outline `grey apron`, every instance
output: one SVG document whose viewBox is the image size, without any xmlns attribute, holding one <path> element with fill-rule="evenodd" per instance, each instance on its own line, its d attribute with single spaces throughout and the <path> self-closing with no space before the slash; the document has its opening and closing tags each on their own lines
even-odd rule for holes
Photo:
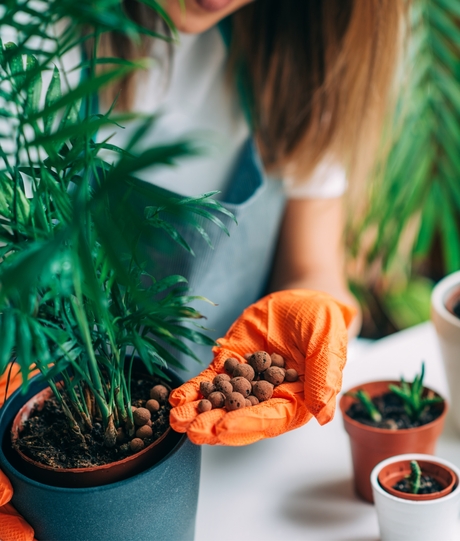
<svg viewBox="0 0 460 541">
<path fill-rule="evenodd" d="M 200 222 L 207 232 L 214 248 L 212 250 L 199 233 L 193 229 L 178 226 L 181 234 L 194 251 L 195 257 L 177 244 L 167 250 L 148 246 L 149 258 L 152 264 L 151 273 L 158 279 L 173 274 L 178 274 L 187 278 L 191 295 L 201 295 L 212 301 L 217 307 L 201 301 L 195 301 L 191 304 L 207 318 L 199 323 L 208 329 L 205 333 L 214 339 L 224 336 L 230 326 L 246 307 L 261 297 L 266 289 L 285 203 L 284 191 L 281 181 L 265 176 L 252 138 L 244 146 L 227 185 L 228 187 L 218 200 L 236 216 L 237 225 L 229 217 L 218 214 L 230 232 L 229 238 L 218 226 L 206 220 Z M 202 361 L 202 366 L 186 355 L 173 353 L 188 371 L 177 371 L 185 381 L 198 373 L 212 361 L 211 347 L 187 343 Z"/>
</svg>

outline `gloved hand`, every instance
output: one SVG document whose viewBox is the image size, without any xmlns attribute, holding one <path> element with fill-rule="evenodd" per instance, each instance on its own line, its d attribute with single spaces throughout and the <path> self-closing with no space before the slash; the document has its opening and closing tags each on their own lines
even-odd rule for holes
<svg viewBox="0 0 460 541">
<path fill-rule="evenodd" d="M 335 410 L 335 398 L 341 388 L 343 369 L 346 361 L 347 345 L 347 327 L 354 317 L 356 310 L 337 301 L 325 293 L 306 290 L 288 290 L 270 294 L 247 308 L 231 327 L 224 338 L 218 340 L 220 347 L 213 348 L 214 359 L 210 366 L 199 375 L 172 392 L 170 396 L 171 405 L 170 422 L 173 429 L 179 432 L 186 432 L 193 443 L 200 444 L 246 445 L 267 437 L 273 437 L 303 425 L 314 415 L 321 425 L 331 420 Z M 216 375 L 224 372 L 224 361 L 231 356 L 245 363 L 244 354 L 262 350 L 270 353 L 277 353 L 285 358 L 286 368 L 294 368 L 299 374 L 299 382 L 283 383 L 275 388 L 272 398 L 255 406 L 228 412 L 224 409 L 216 409 L 203 413 L 198 413 L 197 406 L 202 397 L 199 390 L 200 382 L 213 380 Z"/>
<path fill-rule="evenodd" d="M 0 471 L 0 541 L 34 541 L 34 530 L 17 512 L 12 505 L 8 503 L 11 499 L 13 495 L 13 489 L 11 483 L 4 473 Z M 10 379 L 6 394 L 6 389 L 8 378 L 8 370 L 0 379 L 0 406 L 3 405 L 4 399 L 8 396 L 21 385 L 22 379 L 17 365 L 13 365 L 10 375 Z"/>
</svg>

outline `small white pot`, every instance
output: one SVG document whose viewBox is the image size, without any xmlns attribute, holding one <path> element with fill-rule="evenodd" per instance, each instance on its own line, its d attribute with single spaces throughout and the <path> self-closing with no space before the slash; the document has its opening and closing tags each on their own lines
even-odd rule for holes
<svg viewBox="0 0 460 541">
<path fill-rule="evenodd" d="M 459 540 L 460 526 L 459 518 L 460 506 L 460 487 L 457 483 L 452 492 L 446 496 L 437 499 L 421 501 L 412 501 L 396 497 L 383 490 L 378 481 L 378 476 L 381 470 L 389 464 L 403 460 L 425 460 L 445 465 L 452 469 L 460 480 L 460 470 L 451 463 L 435 456 L 420 454 L 406 454 L 394 456 L 381 462 L 371 472 L 371 482 L 378 519 L 381 541 L 433 541 L 437 540 L 448 541 Z"/>
<path fill-rule="evenodd" d="M 450 390 L 451 414 L 457 428 L 460 430 L 460 393 L 458 392 L 460 388 L 460 319 L 451 313 L 446 307 L 446 303 L 458 290 L 460 293 L 460 271 L 448 276 L 439 282 L 435 287 L 432 293 L 431 302 L 431 316 L 438 338 L 447 378 Z"/>
</svg>

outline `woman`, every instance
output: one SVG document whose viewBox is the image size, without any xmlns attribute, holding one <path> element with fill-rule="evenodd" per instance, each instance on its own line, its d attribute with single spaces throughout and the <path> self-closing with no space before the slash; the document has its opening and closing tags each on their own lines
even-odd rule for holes
<svg viewBox="0 0 460 541">
<path fill-rule="evenodd" d="M 102 36 L 100 56 L 136 57 L 147 53 L 159 60 L 160 69 L 121 82 L 104 96 L 107 104 L 120 91 L 117 107 L 164 113 L 151 130 L 150 143 L 198 132 L 218 140 L 209 156 L 180 163 L 176 169 L 143 172 L 146 179 L 174 192 L 195 195 L 217 189 L 224 204 L 234 212 L 238 221 L 228 239 L 215 229 L 208 230 L 216 249 L 208 250 L 199 238 L 188 238 L 197 256 L 192 259 L 182 251 L 154 270 L 157 277 L 175 272 L 187 276 L 193 292 L 210 298 L 220 306 L 207 309 L 207 326 L 215 330 L 215 338 L 223 336 L 242 310 L 262 296 L 268 286 L 273 291 L 288 290 L 285 296 L 273 296 L 273 306 L 257 303 L 239 319 L 233 329 L 257 328 L 259 343 L 249 331 L 241 341 L 248 344 L 268 343 L 269 336 L 261 336 L 262 321 L 276 322 L 276 329 L 267 325 L 264 334 L 283 331 L 283 337 L 303 362 L 306 353 L 298 346 L 297 327 L 309 338 L 317 329 L 306 307 L 312 299 L 301 290 L 322 290 L 347 303 L 355 304 L 345 282 L 343 255 L 343 196 L 346 186 L 345 169 L 353 186 L 360 183 L 370 168 L 396 63 L 404 0 L 184 0 L 164 1 L 164 8 L 181 33 L 181 43 L 171 51 L 161 42 L 144 42 L 139 49 L 117 36 Z M 233 440 L 234 428 L 221 433 L 227 441 L 216 439 L 216 424 L 208 424 L 198 433 L 191 405 L 196 397 L 187 386 L 181 396 L 176 396 L 176 427 L 187 431 L 195 442 L 242 444 L 294 428 L 315 415 L 320 422 L 327 422 L 333 412 L 333 400 L 339 388 L 345 348 L 341 339 L 339 366 L 332 366 L 333 388 L 318 409 L 311 407 L 312 395 L 305 364 L 305 389 L 275 403 L 278 422 L 270 412 L 271 430 Z M 125 0 L 126 13 L 137 20 L 154 28 L 159 22 L 144 5 Z M 298 318 L 283 318 L 286 303 L 306 312 L 305 322 L 313 325 L 311 330 Z M 11 528 L 32 537 L 33 533 L 13 515 Z M 0 483 L 4 504 L 12 495 L 7 479 Z M 236 350 L 230 332 L 223 341 L 226 355 Z M 340 330 L 328 335 L 332 341 L 350 319 L 344 312 Z M 126 134 L 120 132 L 114 136 L 120 147 Z M 266 316 L 273 307 L 278 310 L 278 317 Z M 360 323 L 356 317 L 352 333 L 356 334 Z M 223 362 L 217 351 L 213 366 Z M 319 350 L 325 334 L 318 334 Z M 154 252 L 151 260 L 159 261 Z"/>
<path fill-rule="evenodd" d="M 155 69 L 122 82 L 105 96 L 108 105 L 117 94 L 119 107 L 163 114 L 150 133 L 150 142 L 173 140 L 195 132 L 212 133 L 214 149 L 207 157 L 182 162 L 179 167 L 144 172 L 145 179 L 187 196 L 220 189 L 220 198 L 235 213 L 239 226 L 229 224 L 230 238 L 210 230 L 216 249 L 211 253 L 200 240 L 194 244 L 195 260 L 184 254 L 151 271 L 157 276 L 178 273 L 186 276 L 194 293 L 208 297 L 220 307 L 199 307 L 208 319 L 206 326 L 215 330 L 213 338 L 221 337 L 242 310 L 266 292 L 268 272 L 272 269 L 269 289 L 274 290 L 302 288 L 326 291 L 344 302 L 356 304 L 347 287 L 343 257 L 343 197 L 346 187 L 346 170 L 353 186 L 361 182 L 371 163 L 395 63 L 403 2 L 398 0 L 282 0 L 185 0 L 185 10 L 178 0 L 165 0 L 164 8 L 181 33 L 179 45 L 169 51 L 165 43 L 144 43 L 138 49 L 118 36 L 104 35 L 98 52 L 102 56 L 134 57 L 147 54 L 160 61 Z M 126 11 L 137 21 L 154 27 L 159 23 L 146 6 L 125 0 Z M 121 147 L 130 130 L 117 133 L 114 141 Z M 350 332 L 357 335 L 360 323 L 357 316 Z M 198 354 L 205 359 L 209 352 L 198 349 Z M 152 253 L 152 260 L 160 261 L 160 254 Z"/>
</svg>

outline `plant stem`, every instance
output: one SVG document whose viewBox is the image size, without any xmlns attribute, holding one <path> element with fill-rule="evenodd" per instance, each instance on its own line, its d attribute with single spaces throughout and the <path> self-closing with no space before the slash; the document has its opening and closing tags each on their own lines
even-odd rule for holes
<svg viewBox="0 0 460 541">
<path fill-rule="evenodd" d="M 367 413 L 374 422 L 378 423 L 382 421 L 382 415 L 373 403 L 371 398 L 367 392 L 361 389 L 360 389 L 355 393 L 349 393 L 353 396 L 359 400 Z"/>
<path fill-rule="evenodd" d="M 421 474 L 421 470 L 419 465 L 417 461 L 414 460 L 410 462 L 411 472 L 409 479 L 411 483 L 411 492 L 414 494 L 418 494 L 420 488 Z"/>
</svg>

